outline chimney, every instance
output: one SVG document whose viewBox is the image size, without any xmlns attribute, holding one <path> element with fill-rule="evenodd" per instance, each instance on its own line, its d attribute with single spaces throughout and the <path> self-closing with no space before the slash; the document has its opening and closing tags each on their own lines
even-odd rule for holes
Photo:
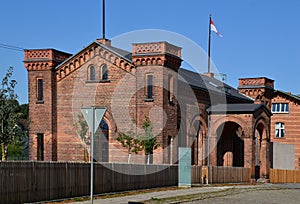
<svg viewBox="0 0 300 204">
<path fill-rule="evenodd" d="M 208 77 L 213 78 L 214 78 L 214 73 L 208 72 L 206 73 L 202 74 L 206 76 Z"/>
<path fill-rule="evenodd" d="M 97 39 L 97 43 L 98 42 L 102 44 L 107 46 L 111 46 L 111 40 L 104 38 L 99 38 L 101 39 Z"/>
</svg>

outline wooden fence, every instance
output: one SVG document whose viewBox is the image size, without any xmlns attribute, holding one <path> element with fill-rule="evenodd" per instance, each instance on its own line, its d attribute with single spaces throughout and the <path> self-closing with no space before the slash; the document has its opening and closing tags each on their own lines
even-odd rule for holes
<svg viewBox="0 0 300 204">
<path fill-rule="evenodd" d="M 19 161 L 21 162 L 0 162 L 0 203 L 15 203 L 34 202 L 54 200 L 64 198 L 83 196 L 88 196 L 90 193 L 90 163 L 60 162 Z M 133 164 L 109 163 L 94 163 L 94 194 L 98 194 L 159 187 L 174 186 L 178 185 L 178 165 L 155 165 Z M 244 183 L 250 181 L 250 169 L 235 167 L 222 167 L 212 166 L 206 167 L 196 166 L 192 166 L 191 170 L 192 176 L 192 184 L 215 183 Z"/>
<path fill-rule="evenodd" d="M 249 183 L 251 178 L 251 168 L 235 167 L 211 166 L 203 166 L 205 167 L 197 166 L 192 166 L 192 184 L 205 184 L 210 183 L 208 184 L 225 183 Z"/>
<path fill-rule="evenodd" d="M 251 178 L 251 170 L 250 168 L 236 167 L 232 167 L 214 166 L 203 167 L 205 168 L 201 171 L 206 171 L 202 174 L 205 174 L 208 179 L 208 183 L 210 184 L 221 183 L 249 183 Z"/>
<path fill-rule="evenodd" d="M 38 162 L 29 161 L 25 162 L 0 162 L 0 203 L 15 203 L 34 202 L 89 195 L 90 191 L 90 163 L 58 162 Z M 168 186 L 176 186 L 178 183 L 178 170 L 177 166 L 161 165 L 115 164 L 117 163 L 94 163 L 94 194 L 98 194 L 149 188 Z"/>
<path fill-rule="evenodd" d="M 300 183 L 300 170 L 287 170 L 275 169 L 271 169 L 270 172 L 270 182 L 273 183 Z"/>
<path fill-rule="evenodd" d="M 202 166 L 192 166 L 191 169 L 191 183 L 192 185 L 199 184 L 203 184 Z"/>
</svg>

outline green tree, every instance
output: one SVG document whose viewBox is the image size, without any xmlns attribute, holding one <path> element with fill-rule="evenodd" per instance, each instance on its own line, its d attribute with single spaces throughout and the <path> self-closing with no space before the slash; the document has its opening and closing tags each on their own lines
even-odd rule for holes
<svg viewBox="0 0 300 204">
<path fill-rule="evenodd" d="M 2 160 L 6 160 L 6 156 L 8 145 L 14 142 L 19 140 L 23 136 L 23 132 L 18 124 L 18 120 L 20 115 L 19 110 L 19 104 L 17 100 L 17 96 L 15 93 L 14 89 L 16 85 L 16 81 L 11 79 L 13 69 L 11 66 L 2 80 L 1 84 L 0 93 L 0 141 L 2 152 Z"/>
<path fill-rule="evenodd" d="M 133 125 L 131 125 L 131 127 L 129 131 L 125 133 L 121 132 L 119 133 L 117 138 L 115 139 L 121 143 L 122 147 L 126 148 L 128 153 L 128 163 L 130 163 L 131 156 L 131 152 L 132 153 L 138 154 L 139 151 L 142 151 L 141 141 L 138 139 L 134 131 Z"/>
<path fill-rule="evenodd" d="M 84 147 L 84 152 L 85 156 L 84 157 L 85 161 L 88 161 L 89 159 L 89 152 L 87 144 L 88 141 L 87 137 L 89 128 L 87 123 L 82 114 L 83 113 L 80 113 L 76 116 L 78 117 L 78 121 L 74 123 L 74 127 L 77 133 L 80 137 L 83 143 Z"/>
<path fill-rule="evenodd" d="M 145 116 L 145 118 L 142 124 L 142 128 L 144 129 L 144 135 L 143 133 L 140 137 L 141 141 L 141 144 L 144 150 L 147 160 L 147 164 L 153 163 L 153 151 L 159 147 L 160 145 L 157 140 L 157 139 L 153 134 L 153 126 L 148 116 Z"/>
</svg>

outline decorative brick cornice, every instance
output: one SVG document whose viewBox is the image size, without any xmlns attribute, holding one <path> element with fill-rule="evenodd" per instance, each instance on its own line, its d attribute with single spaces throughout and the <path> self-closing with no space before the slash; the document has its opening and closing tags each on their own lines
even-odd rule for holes
<svg viewBox="0 0 300 204">
<path fill-rule="evenodd" d="M 134 65 L 111 51 L 103 47 L 96 43 L 92 43 L 91 45 L 84 49 L 82 51 L 75 55 L 67 61 L 57 67 L 56 73 L 56 77 L 57 81 L 60 81 L 71 73 L 79 68 L 90 60 L 97 56 L 98 56 L 104 59 L 110 63 L 116 65 L 116 66 L 129 72 L 134 68 Z"/>
<path fill-rule="evenodd" d="M 274 87 L 274 80 L 264 77 L 261 77 L 257 78 L 245 78 L 239 79 L 239 88 L 252 88 L 261 87 L 273 89 Z"/>
<path fill-rule="evenodd" d="M 28 71 L 37 70 L 47 70 L 52 69 L 60 63 L 62 62 L 71 56 L 69 53 L 62 52 L 54 49 L 35 49 L 31 50 L 25 50 L 24 63 L 25 66 Z"/>
<path fill-rule="evenodd" d="M 176 69 L 179 69 L 181 65 L 182 60 L 181 59 L 181 48 L 170 44 L 166 42 L 156 42 L 152 43 L 139 43 L 133 44 L 132 59 L 133 63 L 137 66 L 150 66 L 148 65 L 157 66 L 164 66 Z"/>
</svg>

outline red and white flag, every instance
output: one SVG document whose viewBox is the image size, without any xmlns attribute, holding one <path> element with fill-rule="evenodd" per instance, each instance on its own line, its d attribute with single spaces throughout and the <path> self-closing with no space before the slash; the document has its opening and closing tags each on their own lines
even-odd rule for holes
<svg viewBox="0 0 300 204">
<path fill-rule="evenodd" d="M 219 37 L 223 37 L 223 36 L 217 29 L 212 20 L 213 19 L 210 19 L 210 23 L 211 31 L 214 31 Z"/>
</svg>

